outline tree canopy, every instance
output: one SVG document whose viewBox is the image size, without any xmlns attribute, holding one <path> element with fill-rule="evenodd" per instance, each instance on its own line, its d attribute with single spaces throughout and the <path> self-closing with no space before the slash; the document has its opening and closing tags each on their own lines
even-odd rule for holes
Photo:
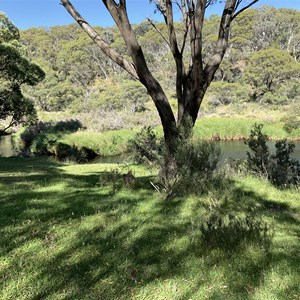
<svg viewBox="0 0 300 300">
<path fill-rule="evenodd" d="M 5 131 L 12 126 L 31 121 L 35 118 L 35 109 L 32 101 L 22 95 L 21 85 L 35 85 L 39 82 L 44 79 L 45 73 L 39 66 L 29 61 L 26 57 L 26 50 L 20 42 L 20 38 L 19 31 L 12 22 L 8 19 L 6 15 L 0 12 L 0 120 L 3 120 L 5 125 L 0 128 L 0 133 Z M 8 122 L 5 121 L 9 118 Z"/>
</svg>

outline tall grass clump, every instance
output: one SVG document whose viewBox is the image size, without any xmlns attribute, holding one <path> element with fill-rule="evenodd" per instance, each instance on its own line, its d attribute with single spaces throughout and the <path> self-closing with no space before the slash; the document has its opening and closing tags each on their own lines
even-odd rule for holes
<svg viewBox="0 0 300 300">
<path fill-rule="evenodd" d="M 270 248 L 274 234 L 273 229 L 257 215 L 251 213 L 244 216 L 238 216 L 231 214 L 222 215 L 217 213 L 212 213 L 207 218 L 199 227 L 201 241 L 207 249 L 219 248 L 227 251 L 231 251 L 248 246 L 250 244 L 258 246 L 267 252 Z"/>
</svg>

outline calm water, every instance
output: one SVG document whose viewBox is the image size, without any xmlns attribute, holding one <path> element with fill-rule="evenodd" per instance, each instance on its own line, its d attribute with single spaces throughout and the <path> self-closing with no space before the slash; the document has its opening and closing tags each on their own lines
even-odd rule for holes
<svg viewBox="0 0 300 300">
<path fill-rule="evenodd" d="M 243 141 L 221 141 L 216 143 L 220 145 L 222 152 L 222 162 L 226 159 L 246 159 L 246 152 L 248 148 Z M 11 136 L 0 136 L 0 157 L 10 157 L 16 154 L 13 147 Z M 124 155 L 120 155 L 112 157 L 98 157 L 92 162 L 97 163 L 118 163 L 129 162 L 128 156 Z M 300 161 L 300 142 L 295 142 L 295 146 L 296 146 L 294 150 L 293 157 Z M 275 142 L 269 142 L 269 146 L 272 152 L 275 148 Z"/>
<path fill-rule="evenodd" d="M 229 159 L 245 159 L 247 158 L 247 154 L 246 154 L 249 149 L 247 145 L 245 145 L 243 141 L 219 141 L 221 142 L 216 142 L 220 145 L 222 153 L 222 160 Z M 292 157 L 299 160 L 300 162 L 300 142 L 298 141 L 297 141 L 292 143 L 296 144 L 295 145 L 294 151 L 292 155 Z M 269 142 L 267 143 L 270 149 L 270 152 L 275 152 L 275 142 Z"/>
<path fill-rule="evenodd" d="M 13 146 L 11 136 L 9 135 L 5 135 L 7 136 L 0 136 L 0 157 L 10 157 L 15 155 L 16 154 Z"/>
</svg>

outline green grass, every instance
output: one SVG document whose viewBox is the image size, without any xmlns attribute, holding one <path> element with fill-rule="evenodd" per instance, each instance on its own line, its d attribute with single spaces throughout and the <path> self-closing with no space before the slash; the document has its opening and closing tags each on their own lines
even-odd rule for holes
<svg viewBox="0 0 300 300">
<path fill-rule="evenodd" d="M 209 118 L 198 119 L 193 131 L 193 138 L 196 140 L 240 140 L 247 138 L 249 135 L 254 123 L 263 123 L 264 125 L 263 131 L 273 140 L 283 139 L 285 138 L 290 139 L 299 140 L 300 136 L 300 129 L 295 130 L 291 133 L 287 133 L 283 128 L 283 123 L 278 122 L 268 123 L 254 119 L 231 117 L 233 118 L 223 117 L 209 117 Z M 75 132 L 66 132 L 62 131 L 58 132 L 48 132 L 35 138 L 32 148 L 34 152 L 34 145 L 37 144 L 41 147 L 41 144 L 47 145 L 46 143 L 50 140 L 56 140 L 59 142 L 80 148 L 85 147 L 90 149 L 99 155 L 104 156 L 112 156 L 119 155 L 126 152 L 127 150 L 128 141 L 134 138 L 135 134 L 140 131 L 141 127 L 137 127 L 132 130 L 125 129 L 102 132 L 95 132 L 87 130 L 82 130 Z M 158 125 L 155 129 L 159 136 L 163 135 L 162 127 Z M 14 135 L 16 140 L 20 139 L 21 131 Z M 46 147 L 53 148 L 52 145 Z M 47 150 L 51 152 L 51 148 Z"/>
<path fill-rule="evenodd" d="M 283 128 L 283 124 L 278 122 L 279 123 L 267 123 L 256 119 L 242 118 L 209 117 L 211 118 L 205 118 L 198 120 L 194 128 L 193 138 L 198 139 L 210 139 L 233 140 L 244 139 L 248 137 L 252 128 L 255 123 L 260 123 L 264 124 L 263 132 L 267 134 L 273 140 L 287 138 L 290 139 L 299 139 L 300 135 L 300 131 L 296 130 L 289 134 Z"/>
<path fill-rule="evenodd" d="M 127 145 L 129 140 L 133 138 L 135 134 L 138 130 L 131 130 L 121 129 L 123 130 L 110 131 L 97 133 L 97 132 L 80 131 L 66 135 L 61 139 L 62 142 L 79 147 L 79 148 L 84 146 L 95 151 L 98 154 L 104 156 L 110 156 L 117 155 L 126 151 Z"/>
<path fill-rule="evenodd" d="M 195 299 L 299 299 L 300 250 L 300 193 L 297 189 L 278 190 L 262 179 L 249 176 L 230 180 L 219 187 L 200 197 L 193 196 L 165 201 L 154 191 L 149 182 L 153 175 L 150 170 L 136 166 L 130 166 L 137 178 L 137 186 L 133 189 L 122 188 L 120 179 L 115 184 L 110 171 L 118 167 L 121 173 L 127 171 L 128 167 L 101 164 L 67 165 L 40 159 L 0 158 L 0 203 L 1 207 L 0 224 L 0 299 Z M 253 210 L 275 229 L 274 241 L 268 253 L 258 245 L 252 242 L 228 251 L 222 248 L 207 248 L 201 242 L 198 228 L 203 219 L 217 208 L 239 214 Z"/>
<path fill-rule="evenodd" d="M 86 131 L 81 131 L 65 135 L 59 140 L 65 143 L 79 147 L 85 146 L 86 147 L 94 150 L 97 154 L 105 156 L 111 156 L 120 154 L 126 152 L 128 141 L 141 129 L 137 127 L 135 130 L 124 130 L 126 129 L 98 133 Z M 198 120 L 194 128 L 193 135 L 193 139 L 212 140 L 210 139 L 233 140 L 237 140 L 244 139 L 248 137 L 253 126 L 258 121 L 254 119 L 238 118 L 230 118 L 212 117 Z M 279 123 L 273 123 L 271 124 L 263 122 L 264 124 L 264 132 L 273 140 L 288 138 L 289 139 L 299 139 L 300 131 L 296 130 L 289 135 L 283 128 L 283 124 Z M 160 126 L 154 129 L 158 132 L 159 136 L 162 136 L 162 129 Z"/>
</svg>

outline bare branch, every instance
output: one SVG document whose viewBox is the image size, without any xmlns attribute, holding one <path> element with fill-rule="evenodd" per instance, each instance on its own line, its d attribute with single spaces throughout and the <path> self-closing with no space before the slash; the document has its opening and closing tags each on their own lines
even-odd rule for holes
<svg viewBox="0 0 300 300">
<path fill-rule="evenodd" d="M 206 81 L 207 87 L 212 80 L 217 69 L 221 63 L 228 45 L 229 33 L 230 25 L 235 11 L 236 5 L 238 0 L 227 0 L 223 11 L 219 29 L 219 33 L 217 43 L 213 55 L 207 64 L 204 71 L 206 76 Z"/>
<path fill-rule="evenodd" d="M 183 40 L 180 52 L 183 54 L 185 47 L 188 33 L 189 29 L 189 20 L 187 11 L 187 7 L 186 2 L 185 0 L 181 0 L 181 8 L 183 20 L 183 23 L 185 27 L 184 33 Z"/>
<path fill-rule="evenodd" d="M 231 20 L 235 19 L 238 15 L 253 5 L 259 1 L 260 0 L 255 0 L 253 1 L 241 9 L 232 16 Z M 241 2 L 243 1 L 241 0 L 239 0 L 237 6 L 236 4 L 235 12 Z"/>
<path fill-rule="evenodd" d="M 159 29 L 153 22 L 151 19 L 147 18 L 147 19 L 150 24 L 159 34 L 170 48 L 171 48 L 169 41 L 167 40 Z"/>
<path fill-rule="evenodd" d="M 140 80 L 139 79 L 134 66 L 131 62 L 128 61 L 122 56 L 113 49 L 102 39 L 101 39 L 99 35 L 88 23 L 79 13 L 71 3 L 67 0 L 61 0 L 61 3 L 66 9 L 69 13 L 76 21 L 81 27 L 99 47 L 104 53 L 106 55 L 111 59 L 114 61 L 136 79 Z"/>
</svg>

